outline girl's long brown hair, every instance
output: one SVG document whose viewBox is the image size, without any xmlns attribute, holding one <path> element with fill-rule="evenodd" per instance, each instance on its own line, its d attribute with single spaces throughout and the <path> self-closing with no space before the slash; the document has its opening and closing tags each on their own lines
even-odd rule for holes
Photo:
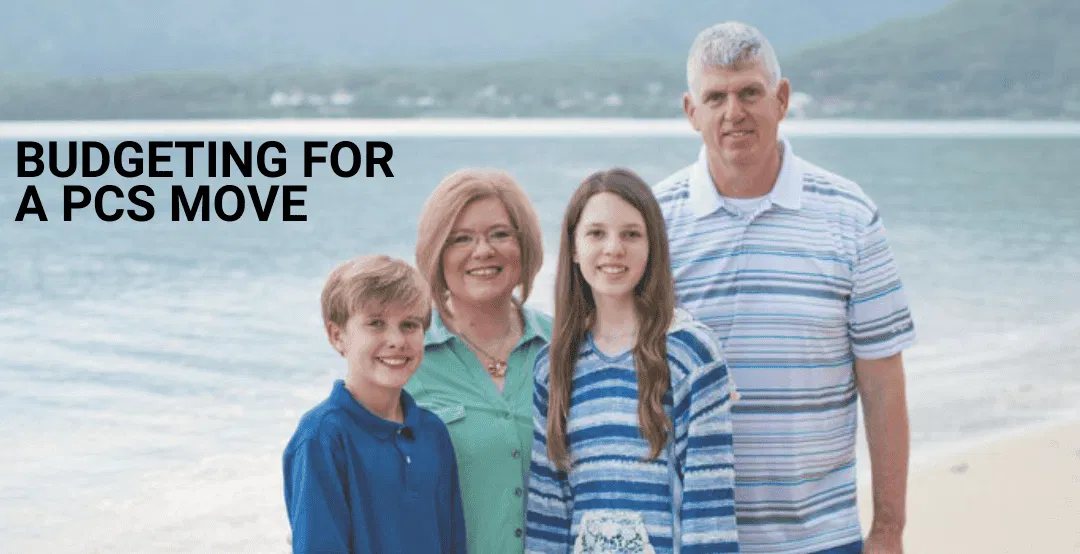
<svg viewBox="0 0 1080 554">
<path fill-rule="evenodd" d="M 667 236 L 661 210 L 649 187 L 636 173 L 622 167 L 594 173 L 585 179 L 572 196 L 563 220 L 557 266 L 553 331 L 550 347 L 550 377 L 547 422 L 547 450 L 549 458 L 560 469 L 568 472 L 570 465 L 566 433 L 574 369 L 585 332 L 595 321 L 596 305 L 590 288 L 577 265 L 573 261 L 575 232 L 585 206 L 591 197 L 602 192 L 614 193 L 641 213 L 645 222 L 649 256 L 642 279 L 634 289 L 634 304 L 639 326 L 638 336 L 633 349 L 638 385 L 638 418 L 642 436 L 650 443 L 650 459 L 656 459 L 664 447 L 671 424 L 663 409 L 662 398 L 671 386 L 667 361 L 666 334 L 673 318 L 675 298 Z"/>
</svg>

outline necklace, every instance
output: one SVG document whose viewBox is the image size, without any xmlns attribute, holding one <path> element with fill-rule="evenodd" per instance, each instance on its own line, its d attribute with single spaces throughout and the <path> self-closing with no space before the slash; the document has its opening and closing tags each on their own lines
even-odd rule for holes
<svg viewBox="0 0 1080 554">
<path fill-rule="evenodd" d="M 458 329 L 457 325 L 453 325 L 452 328 L 457 336 L 463 340 L 474 352 L 488 359 L 484 369 L 494 378 L 501 378 L 505 377 L 507 370 L 507 359 L 498 357 L 492 355 L 469 337 L 462 328 Z M 507 339 L 513 335 L 520 320 L 522 327 L 522 332 L 524 332 L 524 317 L 519 306 L 515 304 L 514 317 L 511 321 L 507 329 L 507 333 L 501 338 L 498 343 L 500 350 L 505 346 Z"/>
<path fill-rule="evenodd" d="M 498 359 L 498 357 L 491 355 L 478 344 L 474 342 L 467 336 L 463 333 L 458 333 L 462 340 L 474 350 L 484 355 L 488 361 L 486 366 L 487 372 L 491 377 L 503 377 L 507 376 L 507 361 Z M 503 341 L 508 338 L 503 336 Z"/>
<path fill-rule="evenodd" d="M 501 378 L 505 376 L 507 369 L 507 364 L 506 360 L 493 356 L 474 342 L 463 332 L 458 333 L 464 342 L 474 350 L 480 353 L 489 360 L 485 368 L 492 377 Z M 509 333 L 502 338 L 503 345 Z"/>
</svg>

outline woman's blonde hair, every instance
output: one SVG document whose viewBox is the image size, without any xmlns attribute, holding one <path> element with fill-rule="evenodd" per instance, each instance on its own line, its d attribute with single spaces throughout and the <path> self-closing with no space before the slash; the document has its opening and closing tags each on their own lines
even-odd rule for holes
<svg viewBox="0 0 1080 554">
<path fill-rule="evenodd" d="M 521 276 L 519 300 L 523 304 L 527 299 L 543 260 L 542 238 L 538 219 L 527 195 L 511 176 L 505 171 L 492 169 L 466 168 L 454 172 L 445 177 L 426 200 L 419 219 L 416 252 L 416 265 L 431 287 L 431 295 L 435 305 L 441 314 L 448 315 L 446 303 L 449 291 L 444 275 L 442 259 L 450 233 L 461 212 L 472 202 L 487 198 L 497 198 L 504 206 L 516 233 L 520 250 Z"/>
</svg>

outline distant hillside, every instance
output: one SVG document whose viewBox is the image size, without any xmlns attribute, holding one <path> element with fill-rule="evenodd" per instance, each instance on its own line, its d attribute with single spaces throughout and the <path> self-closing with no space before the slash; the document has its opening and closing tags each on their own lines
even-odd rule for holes
<svg viewBox="0 0 1080 554">
<path fill-rule="evenodd" d="M 591 8 L 559 21 L 593 21 L 594 27 L 543 39 L 557 43 L 563 54 L 495 62 L 406 64 L 360 67 L 300 62 L 304 49 L 289 50 L 296 37 L 283 39 L 276 47 L 283 55 L 276 67 L 257 71 L 171 71 L 102 77 L 0 77 L 0 120 L 155 118 L 392 117 L 490 116 L 495 117 L 680 117 L 680 97 L 685 88 L 685 49 L 697 26 L 686 26 L 685 12 L 707 12 L 706 0 L 688 0 L 671 6 L 669 14 L 643 19 L 640 12 L 660 0 L 602 0 L 581 6 L 608 5 L 603 24 L 590 20 Z M 770 31 L 768 25 L 786 25 L 795 31 L 819 28 L 810 14 L 823 19 L 845 4 L 839 0 L 814 0 L 815 10 L 778 12 L 772 23 L 759 25 L 777 41 L 783 73 L 794 83 L 793 116 L 888 118 L 1080 118 L 1080 0 L 960 0 L 932 14 L 889 22 L 845 39 L 838 39 L 801 51 L 782 47 L 782 41 L 800 39 L 797 32 Z M 442 36 L 454 35 L 461 50 L 433 52 L 433 42 L 415 43 L 402 37 L 400 44 L 415 46 L 412 58 L 465 56 L 466 46 L 490 42 L 489 57 L 517 56 L 539 35 L 506 38 L 515 28 L 498 27 L 474 36 L 449 25 Z M 727 0 L 724 9 L 765 18 L 769 1 Z M 238 40 L 246 34 L 237 24 L 235 35 L 205 32 L 194 40 Z M 148 54 L 132 57 L 150 66 L 166 62 L 167 56 Z M 219 63 L 253 63 L 257 57 L 219 55 Z M 433 23 L 430 10 L 414 27 L 398 31 L 404 36 Z M 116 59 L 88 50 L 85 60 L 101 63 Z M 858 23 L 854 7 L 846 20 L 837 13 L 834 25 Z M 189 60 L 171 59 L 178 65 L 203 63 L 194 53 Z M 492 22 L 509 12 L 483 11 Z M 356 33 L 342 33 L 332 40 L 357 40 Z M 421 0 L 405 0 L 395 8 L 422 5 Z M 465 0 L 464 8 L 477 8 L 482 0 Z M 499 50 L 500 40 L 523 48 Z M 327 64 L 337 55 L 330 49 L 322 53 Z M 636 52 L 664 52 L 668 55 L 632 55 Z M 86 65 L 86 70 L 107 71 L 107 67 Z M 252 0 L 234 0 L 228 9 Z M 194 39 L 183 34 L 177 45 Z M 100 0 L 117 4 L 134 0 Z"/>
<path fill-rule="evenodd" d="M 758 27 L 769 39 L 779 53 L 790 53 L 817 42 L 846 37 L 875 27 L 892 19 L 930 13 L 947 5 L 951 0 L 862 1 L 837 0 L 682 0 L 675 2 L 667 0 L 637 1 L 625 4 L 641 8 L 634 10 L 621 9 L 624 13 L 615 24 L 596 26 L 590 38 L 567 49 L 566 54 L 628 58 L 678 59 L 686 55 L 693 37 L 709 24 L 730 20 L 744 21 Z"/>
<path fill-rule="evenodd" d="M 814 97 L 807 109 L 807 115 L 873 117 L 951 117 L 1080 118 L 1080 0 L 959 0 L 942 11 L 927 16 L 891 22 L 850 38 L 824 44 L 781 59 L 785 74 L 793 81 L 793 87 Z"/>
<path fill-rule="evenodd" d="M 664 59 L 684 55 L 693 36 L 705 25 L 727 19 L 742 19 L 759 26 L 784 50 L 865 30 L 894 17 L 925 13 L 946 4 L 948 0 L 724 0 L 615 0 L 520 2 L 493 0 L 396 0 L 392 2 L 341 0 L 154 0 L 23 0 L 5 3 L 0 20 L 0 75 L 34 74 L 43 77 L 114 76 L 175 71 L 231 71 L 249 73 L 267 70 L 307 70 L 324 67 L 366 68 L 392 66 L 472 64 L 531 59 L 619 57 Z"/>
</svg>

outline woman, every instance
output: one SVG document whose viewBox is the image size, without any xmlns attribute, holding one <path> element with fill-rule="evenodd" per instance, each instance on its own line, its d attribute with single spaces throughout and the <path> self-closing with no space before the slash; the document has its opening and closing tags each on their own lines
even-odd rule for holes
<svg viewBox="0 0 1080 554">
<path fill-rule="evenodd" d="M 438 414 L 448 426 L 458 461 L 470 554 L 520 553 L 523 549 L 525 488 L 532 440 L 533 367 L 536 355 L 551 334 L 551 319 L 524 305 L 543 259 L 539 222 L 526 195 L 506 172 L 465 168 L 446 177 L 429 197 L 420 216 L 416 263 L 431 285 L 435 311 L 425 342 L 424 360 L 406 388 L 419 404 Z"/>
<path fill-rule="evenodd" d="M 730 410 L 730 385 L 719 347 L 706 328 L 676 309 L 666 234 L 660 208 L 646 184 L 629 170 L 615 169 L 590 175 L 573 195 L 565 216 L 557 267 L 554 329 L 549 350 L 542 350 L 536 365 L 535 431 L 528 501 L 526 551 L 531 552 L 738 552 L 733 493 L 734 481 Z"/>
</svg>

